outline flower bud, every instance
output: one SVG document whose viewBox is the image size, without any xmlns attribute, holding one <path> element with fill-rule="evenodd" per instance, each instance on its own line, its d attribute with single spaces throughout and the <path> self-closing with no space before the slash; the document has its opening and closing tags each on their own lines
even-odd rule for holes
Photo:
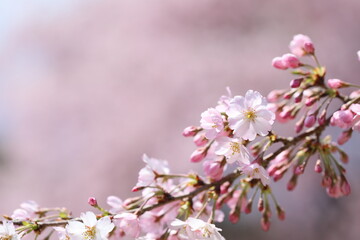
<svg viewBox="0 0 360 240">
<path fill-rule="evenodd" d="M 303 78 L 296 78 L 298 79 L 293 79 L 290 83 L 290 87 L 293 88 L 298 88 L 301 84 L 303 80 Z"/>
<path fill-rule="evenodd" d="M 349 85 L 349 84 L 339 79 L 329 79 L 327 82 L 329 87 L 333 89 L 337 89 L 345 87 L 348 87 Z"/>
<path fill-rule="evenodd" d="M 283 220 L 281 221 L 285 220 L 285 211 L 279 206 L 276 207 L 277 213 L 279 220 Z"/>
<path fill-rule="evenodd" d="M 314 169 L 315 172 L 320 173 L 321 173 L 323 169 L 322 169 L 321 165 L 321 161 L 319 158 L 316 162 Z"/>
<path fill-rule="evenodd" d="M 259 212 L 262 212 L 264 209 L 264 202 L 262 197 L 260 197 L 258 203 L 258 207 L 257 205 Z"/>
<path fill-rule="evenodd" d="M 346 196 L 347 196 L 351 193 L 351 189 L 350 185 L 346 179 L 345 178 L 343 179 L 342 180 L 340 188 L 341 192 Z"/>
<path fill-rule="evenodd" d="M 305 105 L 308 107 L 312 106 L 318 99 L 317 97 L 310 97 L 305 100 Z"/>
<path fill-rule="evenodd" d="M 339 145 L 342 145 L 346 143 L 351 137 L 352 133 L 351 129 L 350 129 L 346 131 L 343 131 L 339 137 L 338 137 L 337 141 Z"/>
<path fill-rule="evenodd" d="M 237 223 L 240 219 L 240 210 L 238 206 L 235 207 L 235 208 L 230 211 L 229 216 L 229 221 L 232 223 Z"/>
<path fill-rule="evenodd" d="M 220 192 L 221 194 L 225 194 L 228 190 L 231 185 L 230 182 L 226 181 L 228 182 L 223 183 L 220 187 Z"/>
<path fill-rule="evenodd" d="M 318 119 L 318 121 L 319 125 L 324 125 L 326 122 L 326 110 L 324 109 L 320 115 Z"/>
<path fill-rule="evenodd" d="M 304 166 L 303 165 L 299 165 L 295 167 L 294 175 L 295 174 L 296 175 L 300 175 L 304 173 Z"/>
<path fill-rule="evenodd" d="M 294 99 L 295 103 L 300 103 L 302 100 L 303 96 L 303 92 L 301 91 L 297 91 L 294 95 Z"/>
<path fill-rule="evenodd" d="M 200 147 L 206 145 L 208 143 L 208 139 L 206 138 L 204 134 L 197 134 L 193 139 L 193 143 L 194 141 L 195 145 Z"/>
<path fill-rule="evenodd" d="M 298 58 L 295 55 L 291 54 L 284 54 L 282 57 L 283 62 L 286 67 L 291 68 L 296 68 L 300 66 L 300 62 Z"/>
<path fill-rule="evenodd" d="M 95 207 L 99 205 L 98 204 L 96 198 L 92 197 L 91 196 L 88 200 L 88 204 L 91 206 Z"/>
<path fill-rule="evenodd" d="M 314 126 L 314 125 L 316 122 L 316 116 L 314 114 L 310 114 L 312 115 L 309 115 L 305 118 L 304 123 L 305 127 L 309 128 Z"/>
<path fill-rule="evenodd" d="M 190 159 L 191 162 L 199 162 L 203 160 L 206 156 L 206 149 L 204 148 L 199 148 L 197 149 L 191 154 Z"/>
<path fill-rule="evenodd" d="M 273 103 L 279 100 L 280 97 L 284 94 L 284 90 L 279 90 L 275 89 L 277 90 L 273 90 L 268 94 L 267 99 L 269 102 Z"/>
<path fill-rule="evenodd" d="M 247 214 L 251 213 L 252 209 L 252 201 L 250 200 L 247 204 L 245 208 L 244 212 Z"/>
<path fill-rule="evenodd" d="M 296 133 L 298 133 L 302 131 L 304 125 L 304 121 L 305 119 L 303 116 L 297 123 L 296 121 L 295 128 Z"/>
<path fill-rule="evenodd" d="M 315 50 L 314 46 L 312 42 L 305 42 L 303 48 L 304 51 L 308 54 L 314 54 Z"/>
<path fill-rule="evenodd" d="M 278 69 L 285 70 L 288 68 L 283 61 L 282 57 L 275 57 L 272 61 L 272 66 Z"/>
<path fill-rule="evenodd" d="M 325 187 L 330 187 L 332 184 L 332 178 L 330 176 L 326 175 L 325 175 L 322 180 L 322 186 Z"/>
<path fill-rule="evenodd" d="M 343 151 L 339 149 L 340 159 L 344 164 L 347 164 L 349 162 L 349 158 L 347 154 Z"/>
<path fill-rule="evenodd" d="M 185 137 L 195 136 L 199 130 L 200 129 L 194 126 L 190 126 L 184 129 L 182 135 L 183 133 L 184 138 Z"/>
<path fill-rule="evenodd" d="M 268 217 L 263 216 L 261 219 L 261 226 L 263 230 L 264 231 L 268 231 L 270 228 L 270 221 Z"/>
<path fill-rule="evenodd" d="M 287 185 L 287 189 L 290 191 L 294 190 L 295 186 L 296 188 L 297 180 L 297 175 L 293 175 L 291 179 L 290 180 Z"/>
<path fill-rule="evenodd" d="M 213 179 L 217 179 L 221 178 L 221 177 L 223 173 L 223 167 L 221 166 L 221 162 L 217 161 L 205 161 L 203 164 L 204 173 L 208 176 Z"/>
</svg>

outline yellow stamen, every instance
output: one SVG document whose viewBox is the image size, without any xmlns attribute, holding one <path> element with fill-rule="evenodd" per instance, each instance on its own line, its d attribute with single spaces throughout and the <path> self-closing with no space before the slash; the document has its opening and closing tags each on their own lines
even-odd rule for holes
<svg viewBox="0 0 360 240">
<path fill-rule="evenodd" d="M 236 142 L 231 142 L 230 144 L 230 148 L 232 151 L 232 155 L 235 155 L 235 153 L 240 153 L 240 144 Z"/>
</svg>

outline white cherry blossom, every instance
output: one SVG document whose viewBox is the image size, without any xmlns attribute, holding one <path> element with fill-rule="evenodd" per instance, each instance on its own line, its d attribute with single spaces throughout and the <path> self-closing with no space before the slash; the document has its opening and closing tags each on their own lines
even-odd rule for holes
<svg viewBox="0 0 360 240">
<path fill-rule="evenodd" d="M 266 100 L 259 92 L 251 90 L 247 90 L 245 97 L 241 96 L 235 96 L 233 100 L 231 101 L 229 110 L 227 112 L 229 124 L 229 127 L 234 130 L 234 135 L 241 138 L 251 141 L 255 139 L 256 135 L 264 136 L 268 134 L 271 129 L 275 119 L 275 115 L 272 111 L 268 109 L 268 104 Z"/>
<path fill-rule="evenodd" d="M 228 163 L 232 163 L 237 162 L 241 164 L 249 164 L 250 162 L 250 156 L 249 152 L 246 147 L 242 144 L 242 140 L 237 138 L 221 137 L 217 142 L 218 144 L 215 149 L 215 154 L 223 156 L 227 157 L 226 158 Z"/>
<path fill-rule="evenodd" d="M 210 140 L 214 139 L 220 134 L 224 127 L 223 120 L 223 118 L 220 112 L 214 108 L 209 108 L 208 110 L 203 112 L 201 115 L 201 120 L 200 122 L 203 129 L 205 133 L 205 137 Z"/>
<path fill-rule="evenodd" d="M 0 225 L 0 239 L 9 240 L 16 240 L 20 239 L 19 235 L 16 233 L 15 228 L 12 222 L 4 220 L 2 225 Z"/>
<path fill-rule="evenodd" d="M 270 180 L 270 178 L 268 172 L 261 166 L 257 163 L 253 163 L 253 164 L 243 166 L 242 171 L 249 177 L 255 179 L 260 179 L 263 185 L 265 186 L 269 184 Z"/>
<path fill-rule="evenodd" d="M 222 230 L 221 229 L 216 227 L 215 225 L 204 221 L 203 220 L 190 217 L 186 221 L 182 221 L 178 219 L 175 219 L 171 224 L 171 228 L 174 229 L 178 229 L 181 237 L 186 239 L 193 240 L 207 240 L 205 239 L 214 240 L 225 240 L 225 238 L 218 232 Z"/>
<path fill-rule="evenodd" d="M 80 217 L 83 222 L 75 221 L 76 220 L 69 221 L 68 225 L 66 226 L 66 230 L 71 240 L 107 240 L 108 235 L 113 229 L 116 226 L 111 222 L 110 217 L 103 217 L 97 220 L 96 215 L 92 212 L 89 211 L 85 213 L 81 213 Z"/>
</svg>

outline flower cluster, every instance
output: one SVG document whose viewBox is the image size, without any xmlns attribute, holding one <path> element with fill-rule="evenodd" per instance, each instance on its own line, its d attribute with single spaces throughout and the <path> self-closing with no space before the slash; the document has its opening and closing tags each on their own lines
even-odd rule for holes
<svg viewBox="0 0 360 240">
<path fill-rule="evenodd" d="M 108 196 L 107 201 L 108 208 L 100 205 L 95 197 L 88 198 L 88 202 L 98 213 L 90 211 L 81 214 L 79 218 L 73 217 L 66 208 L 43 208 L 33 201 L 24 202 L 9 216 L 5 216 L 0 227 L 0 239 L 17 240 L 32 233 L 36 238 L 42 234 L 47 240 L 55 232 L 60 240 L 104 240 L 108 239 L 171 240 L 203 240 L 207 239 L 223 240 L 221 229 L 215 226 L 215 222 L 221 222 L 225 219 L 224 206 L 229 208 L 229 221 L 235 223 L 239 221 L 241 214 L 248 214 L 252 212 L 254 202 L 257 202 L 257 209 L 261 214 L 260 224 L 263 230 L 269 231 L 273 205 L 280 221 L 285 219 L 285 213 L 271 190 L 272 181 L 277 182 L 288 172 L 292 174 L 286 188 L 291 191 L 296 187 L 298 180 L 308 166 L 312 164 L 314 171 L 322 176 L 322 185 L 330 197 L 337 198 L 351 194 L 350 185 L 346 177 L 344 165 L 349 161 L 348 155 L 338 146 L 347 142 L 355 131 L 360 131 L 360 90 L 356 89 L 348 96 L 340 92 L 344 88 L 359 88 L 359 86 L 337 79 L 326 79 L 326 69 L 320 63 L 315 54 L 315 47 L 309 37 L 301 34 L 294 36 L 289 46 L 291 51 L 273 59 L 272 64 L 275 68 L 283 70 L 290 69 L 295 76 L 290 82 L 290 89 L 272 90 L 265 99 L 258 91 L 248 90 L 244 96 L 238 95 L 233 96 L 229 88 L 227 95 L 221 96 L 216 105 L 205 110 L 201 115 L 199 125 L 184 128 L 183 136 L 192 138 L 196 148 L 190 156 L 190 162 L 203 164 L 203 173 L 190 172 L 183 174 L 172 173 L 167 161 L 160 160 L 143 155 L 142 161 L 146 164 L 139 172 L 138 181 L 132 189 L 138 196 L 122 200 L 115 196 Z M 285 137 L 275 133 L 272 128 L 274 122 L 284 123 L 295 121 L 295 136 Z M 323 136 L 325 129 L 331 125 L 343 130 L 336 143 L 330 136 Z M 334 113 L 329 110 L 340 101 L 340 105 Z M 53 231 L 44 231 L 51 227 Z"/>
</svg>

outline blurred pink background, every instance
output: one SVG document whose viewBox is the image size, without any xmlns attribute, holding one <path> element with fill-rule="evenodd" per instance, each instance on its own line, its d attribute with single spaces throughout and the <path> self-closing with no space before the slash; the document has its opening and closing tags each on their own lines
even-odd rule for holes
<svg viewBox="0 0 360 240">
<path fill-rule="evenodd" d="M 76 214 L 89 209 L 86 198 L 93 195 L 103 203 L 108 195 L 117 195 L 123 198 L 131 196 L 130 190 L 136 182 L 138 170 L 144 166 L 140 158 L 144 152 L 153 157 L 168 160 L 174 172 L 185 172 L 191 169 L 200 169 L 200 165 L 190 164 L 187 159 L 194 148 L 191 140 L 181 137 L 182 128 L 199 123 L 201 112 L 215 104 L 219 96 L 225 93 L 226 86 L 230 86 L 234 94 L 244 94 L 247 89 L 255 89 L 266 95 L 271 89 L 287 87 L 291 77 L 288 73 L 271 68 L 271 59 L 288 51 L 288 44 L 294 34 L 301 33 L 309 35 L 315 43 L 319 59 L 328 69 L 328 77 L 335 77 L 359 84 L 360 66 L 355 52 L 360 49 L 360 0 L 289 1 L 285 0 L 264 1 L 254 0 L 232 1 L 201 0 L 105 1 L 34 1 L 25 5 L 9 0 L 4 0 L 0 4 L 0 190 L 1 197 L 0 212 L 9 214 L 24 200 L 33 199 L 43 206 L 66 206 Z M 242 217 L 236 226 L 226 222 L 221 225 L 225 239 L 308 239 L 359 239 L 360 211 L 360 153 L 355 148 L 359 146 L 359 135 L 355 133 L 352 141 L 345 146 L 350 156 L 348 176 L 353 192 L 351 196 L 336 200 L 328 198 L 320 184 L 320 177 L 309 168 L 294 192 L 285 191 L 285 179 L 273 187 L 286 210 L 287 220 L 280 223 L 274 216 L 270 232 L 265 233 L 260 230 L 258 213 Z M 294 131 L 289 127 L 283 134 L 291 135 Z"/>
</svg>

